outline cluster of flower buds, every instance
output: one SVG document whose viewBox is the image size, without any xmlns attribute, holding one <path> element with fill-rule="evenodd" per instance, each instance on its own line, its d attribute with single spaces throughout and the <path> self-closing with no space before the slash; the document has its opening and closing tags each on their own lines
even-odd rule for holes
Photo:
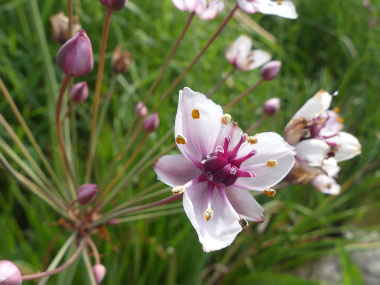
<svg viewBox="0 0 380 285">
<path fill-rule="evenodd" d="M 353 135 L 341 131 L 343 128 L 343 120 L 336 111 L 328 110 L 332 100 L 332 96 L 324 90 L 320 90 L 317 94 L 307 101 L 304 105 L 293 117 L 287 125 L 285 129 L 285 137 L 288 143 L 295 146 L 297 162 L 295 167 L 290 174 L 288 179 L 295 183 L 311 183 L 323 193 L 335 195 L 340 193 L 340 185 L 335 180 L 340 170 L 337 163 L 351 158 L 361 153 L 361 146 L 358 140 Z"/>
<path fill-rule="evenodd" d="M 22 276 L 20 272 L 20 271 L 15 264 L 7 260 L 0 260 L 0 284 L 3 285 L 21 285 L 22 283 Z"/>
<path fill-rule="evenodd" d="M 143 118 L 148 114 L 148 110 L 146 106 L 142 103 L 144 102 L 138 102 L 135 107 L 134 111 L 138 118 L 142 119 Z"/>
<path fill-rule="evenodd" d="M 131 64 L 131 56 L 129 52 L 130 51 L 122 51 L 120 46 L 116 46 L 116 47 L 113 52 L 111 61 L 111 65 L 113 70 L 115 74 L 119 74 L 127 72 Z"/>
<path fill-rule="evenodd" d="M 64 43 L 70 38 L 69 33 L 69 20 L 67 16 L 65 16 L 64 12 L 60 12 L 50 17 L 50 22 L 52 26 L 52 34 L 54 39 L 56 43 L 62 44 Z M 77 16 L 73 16 L 73 34 L 75 34 L 81 30 L 81 26 L 79 22 L 79 18 Z"/>
<path fill-rule="evenodd" d="M 81 30 L 72 38 L 65 43 L 59 50 L 56 57 L 56 62 L 59 68 L 67 75 L 75 77 L 79 77 L 83 76 L 87 74 L 92 70 L 94 65 L 92 49 L 91 41 L 84 30 Z"/>
</svg>

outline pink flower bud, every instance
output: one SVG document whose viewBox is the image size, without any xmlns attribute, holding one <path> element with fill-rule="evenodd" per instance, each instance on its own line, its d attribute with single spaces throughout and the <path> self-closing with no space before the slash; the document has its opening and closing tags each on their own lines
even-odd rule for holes
<svg viewBox="0 0 380 285">
<path fill-rule="evenodd" d="M 269 99 L 265 102 L 263 107 L 264 111 L 264 113 L 268 116 L 274 116 L 276 113 L 280 108 L 280 99 L 278 98 L 273 98 Z"/>
<path fill-rule="evenodd" d="M 105 266 L 101 264 L 97 264 L 93 266 L 93 270 L 96 282 L 99 284 L 101 283 L 104 278 L 106 274 L 107 270 Z"/>
<path fill-rule="evenodd" d="M 277 76 L 282 64 L 280 61 L 271 61 L 263 66 L 261 70 L 261 75 L 264 80 L 269 81 L 273 79 Z"/>
<path fill-rule="evenodd" d="M 135 109 L 135 113 L 139 118 L 143 118 L 147 115 L 148 111 L 147 107 L 141 102 L 138 102 L 136 105 Z"/>
<path fill-rule="evenodd" d="M 160 122 L 159 117 L 157 112 L 154 113 L 150 115 L 146 118 L 145 119 L 143 123 L 143 129 L 148 133 L 150 133 L 156 131 L 158 127 Z"/>
<path fill-rule="evenodd" d="M 73 101 L 77 103 L 81 103 L 87 99 L 88 97 L 88 87 L 87 82 L 83 81 L 82 82 L 76 83 L 72 88 L 70 92 L 70 96 Z"/>
<path fill-rule="evenodd" d="M 127 1 L 125 0 L 99 0 L 100 3 L 104 6 L 109 8 L 113 10 L 119 10 L 123 9 Z"/>
<path fill-rule="evenodd" d="M 57 54 L 56 58 L 56 62 L 58 66 L 65 74 L 70 75 L 74 77 L 79 77 L 88 74 L 92 70 L 94 65 L 91 41 L 84 30 L 81 30 L 73 37 L 64 44 L 60 49 Z"/>
<path fill-rule="evenodd" d="M 79 203 L 83 205 L 87 204 L 93 201 L 98 191 L 97 186 L 96 184 L 82 184 L 84 185 L 80 186 L 77 192 L 77 198 Z"/>
<path fill-rule="evenodd" d="M 113 218 L 109 220 L 109 224 L 111 225 L 115 225 L 119 224 L 119 219 L 115 218 Z"/>
<path fill-rule="evenodd" d="M 0 284 L 3 285 L 21 285 L 22 283 L 22 276 L 19 270 L 15 264 L 9 261 L 5 260 L 0 260 Z"/>
</svg>

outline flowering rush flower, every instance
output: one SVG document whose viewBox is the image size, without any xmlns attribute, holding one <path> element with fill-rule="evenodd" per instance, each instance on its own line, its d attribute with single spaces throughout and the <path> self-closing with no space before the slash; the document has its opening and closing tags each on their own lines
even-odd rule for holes
<svg viewBox="0 0 380 285">
<path fill-rule="evenodd" d="M 191 13 L 196 13 L 200 19 L 205 20 L 211 20 L 215 18 L 218 14 L 222 12 L 224 8 L 224 4 L 223 0 L 172 0 L 172 2 L 178 9 L 183 11 L 187 11 Z"/>
<path fill-rule="evenodd" d="M 185 87 L 179 94 L 179 102 L 175 124 L 175 140 L 181 153 L 177 155 L 165 155 L 156 161 L 155 170 L 159 180 L 173 187 L 173 194 L 183 194 L 183 205 L 187 215 L 198 234 L 200 241 L 205 252 L 218 250 L 230 245 L 238 233 L 246 226 L 248 221 L 259 223 L 263 221 L 263 209 L 254 199 L 248 190 L 254 190 L 263 192 L 270 196 L 274 196 L 274 190 L 270 188 L 284 178 L 294 165 L 294 156 L 293 149 L 276 133 L 263 133 L 252 136 L 243 133 L 236 123 L 231 122 L 231 116 L 223 113 L 222 108 L 202 94 Z"/>
<path fill-rule="evenodd" d="M 340 169 L 336 163 L 352 158 L 361 153 L 361 146 L 357 138 L 350 134 L 342 131 L 343 127 L 343 120 L 336 111 L 328 110 L 332 101 L 332 97 L 328 92 L 321 90 L 305 103 L 303 107 L 296 113 L 287 125 L 285 129 L 285 138 L 288 143 L 295 146 L 296 152 L 297 164 L 290 176 L 295 180 L 301 183 L 307 183 L 311 181 L 313 185 L 324 193 L 336 195 L 340 193 L 340 187 L 333 178 L 337 176 Z"/>
<path fill-rule="evenodd" d="M 228 62 L 237 68 L 237 69 L 245 71 L 252 70 L 259 67 L 267 62 L 271 59 L 271 55 L 269 53 L 259 49 L 251 50 L 252 46 L 252 41 L 249 37 L 245 35 L 241 35 L 231 44 L 227 50 L 225 55 Z"/>
<path fill-rule="evenodd" d="M 240 9 L 249 14 L 261 13 L 264 14 L 276 15 L 282 17 L 292 19 L 296 19 L 298 16 L 294 4 L 290 1 L 285 1 L 279 0 L 275 1 L 269 0 L 237 0 Z"/>
</svg>

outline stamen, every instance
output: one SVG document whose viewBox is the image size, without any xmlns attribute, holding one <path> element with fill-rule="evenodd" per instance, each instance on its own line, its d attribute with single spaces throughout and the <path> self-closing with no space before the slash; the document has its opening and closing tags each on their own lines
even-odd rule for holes
<svg viewBox="0 0 380 285">
<path fill-rule="evenodd" d="M 200 113 L 198 109 L 193 109 L 191 114 L 193 119 L 199 119 L 200 117 Z"/>
<path fill-rule="evenodd" d="M 175 186 L 174 188 L 173 186 L 172 193 L 172 194 L 176 195 L 183 194 L 185 191 L 185 187 L 183 186 Z"/>
<path fill-rule="evenodd" d="M 239 224 L 243 227 L 241 228 L 245 228 L 249 226 L 248 221 L 243 217 L 242 216 L 239 220 Z"/>
<path fill-rule="evenodd" d="M 212 219 L 214 215 L 214 211 L 210 208 L 207 208 L 203 215 L 205 220 L 208 221 Z"/>
<path fill-rule="evenodd" d="M 224 154 L 227 155 L 228 153 L 228 147 L 231 140 L 231 137 L 229 136 L 225 136 L 225 140 L 223 150 L 224 148 Z"/>
<path fill-rule="evenodd" d="M 258 141 L 256 133 L 254 136 L 247 136 L 247 137 L 246 141 L 251 144 L 257 144 Z"/>
<path fill-rule="evenodd" d="M 334 107 L 333 110 L 335 113 L 339 113 L 340 111 L 340 107 Z"/>
<path fill-rule="evenodd" d="M 179 144 L 185 144 L 183 145 L 187 144 L 187 139 L 182 135 L 177 135 L 176 139 L 176 143 Z"/>
<path fill-rule="evenodd" d="M 269 197 L 274 197 L 276 194 L 276 190 L 274 189 L 269 188 L 265 188 L 264 190 L 264 194 Z"/>
<path fill-rule="evenodd" d="M 237 172 L 237 176 L 240 177 L 255 178 L 256 178 L 256 174 L 252 171 L 241 171 L 240 168 Z"/>
<path fill-rule="evenodd" d="M 230 123 L 232 118 L 231 119 L 231 115 L 229 114 L 224 114 L 221 119 L 221 122 L 226 125 Z"/>
<path fill-rule="evenodd" d="M 309 129 L 303 129 L 302 128 L 301 133 L 302 138 L 309 138 L 311 137 L 311 133 Z"/>
<path fill-rule="evenodd" d="M 267 166 L 269 167 L 273 167 L 277 166 L 277 160 L 271 159 L 267 161 Z"/>
<path fill-rule="evenodd" d="M 340 116 L 338 116 L 337 120 L 338 122 L 343 124 L 344 123 L 344 119 Z"/>
<path fill-rule="evenodd" d="M 277 4 L 280 5 L 282 5 L 282 0 L 277 0 Z"/>
</svg>

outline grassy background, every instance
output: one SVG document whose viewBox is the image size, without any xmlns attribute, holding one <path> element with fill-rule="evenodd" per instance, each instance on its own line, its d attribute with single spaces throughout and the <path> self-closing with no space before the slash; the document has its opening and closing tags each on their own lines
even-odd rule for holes
<svg viewBox="0 0 380 285">
<path fill-rule="evenodd" d="M 317 192 L 311 185 L 287 187 L 274 198 L 258 197 L 266 210 L 266 222 L 258 226 L 253 225 L 241 233 L 230 248 L 207 254 L 203 253 L 196 234 L 184 213 L 121 225 L 109 228 L 109 235 L 118 252 L 113 251 L 112 246 L 100 238 L 96 240 L 108 271 L 104 284 L 153 284 L 236 283 L 281 284 L 319 284 L 318 281 L 307 281 L 288 275 L 291 269 L 305 262 L 329 253 L 341 254 L 345 284 L 358 284 L 360 275 L 345 253 L 356 248 L 373 248 L 378 246 L 378 234 L 372 240 L 358 230 L 378 232 L 380 171 L 378 167 L 380 136 L 379 94 L 380 82 L 378 78 L 380 63 L 379 1 L 373 1 L 370 7 L 364 6 L 360 0 L 333 1 L 329 0 L 311 1 L 295 1 L 300 17 L 294 21 L 271 16 L 254 15 L 250 17 L 275 37 L 275 42 L 257 33 L 251 24 L 233 19 L 202 59 L 176 89 L 186 86 L 204 93 L 210 90 L 230 68 L 224 57 L 225 48 L 241 33 L 250 34 L 256 47 L 269 51 L 284 64 L 278 79 L 261 86 L 232 109 L 231 113 L 243 129 L 252 125 L 262 115 L 262 102 L 271 97 L 281 97 L 283 107 L 274 119 L 265 121 L 258 131 L 275 131 L 281 134 L 286 123 L 304 102 L 317 91 L 322 88 L 331 92 L 340 91 L 331 104 L 339 107 L 345 120 L 345 130 L 357 136 L 363 145 L 363 155 L 341 164 L 342 169 L 338 180 L 346 190 L 339 197 L 330 197 Z M 51 118 L 57 91 L 62 75 L 53 63 L 58 47 L 52 40 L 49 17 L 65 8 L 65 1 L 0 0 L 0 74 L 43 149 L 57 165 Z M 157 1 L 130 1 L 127 8 L 113 15 L 106 59 L 106 73 L 102 91 L 107 91 L 111 80 L 110 59 L 113 47 L 118 44 L 132 52 L 133 62 L 130 72 L 118 78 L 102 136 L 99 141 L 96 165 L 96 179 L 99 184 L 108 175 L 108 165 L 125 145 L 125 134 L 132 128 L 134 105 L 149 89 L 176 38 L 180 33 L 188 15 L 175 9 L 170 0 Z M 0 259 L 13 259 L 26 271 L 44 270 L 69 234 L 62 228 L 48 224 L 59 219 L 42 202 L 17 185 L 2 169 L 0 173 L 1 188 L 0 195 Z M 148 106 L 152 108 L 177 76 L 204 45 L 227 13 L 228 8 L 215 21 L 205 22 L 195 19 L 181 46 Z M 91 39 L 95 53 L 99 48 L 104 11 L 98 1 L 81 0 L 81 23 Z M 226 104 L 259 79 L 259 71 L 238 72 L 213 97 L 218 104 Z M 156 136 L 151 136 L 145 146 L 147 150 L 173 126 L 178 92 L 173 92 L 162 108 L 160 114 L 161 124 Z M 91 108 L 91 100 L 78 108 L 79 160 L 85 161 Z M 156 182 L 154 172 L 149 168 L 131 181 L 118 200 L 123 201 Z M 79 262 L 77 271 L 73 270 L 52 279 L 50 284 L 71 284 L 86 284 L 87 280 L 83 264 Z M 0 112 L 11 122 L 19 136 L 25 142 L 23 133 L 5 101 L 0 99 Z M 93 91 L 96 71 L 85 77 Z M 167 140 L 162 149 L 173 142 Z M 1 128 L 2 137 L 8 137 Z M 354 233 L 347 238 L 346 232 Z M 82 164 L 78 170 L 83 173 Z"/>
</svg>

